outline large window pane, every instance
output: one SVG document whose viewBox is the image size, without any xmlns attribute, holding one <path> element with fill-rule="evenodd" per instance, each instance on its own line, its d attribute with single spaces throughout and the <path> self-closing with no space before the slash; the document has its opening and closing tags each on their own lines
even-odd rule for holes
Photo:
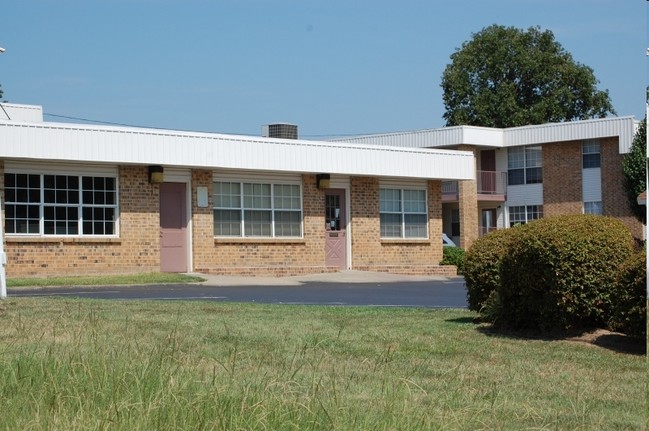
<svg viewBox="0 0 649 431">
<path fill-rule="evenodd" d="M 404 212 L 409 213 L 426 213 L 426 194 L 424 190 L 404 190 Z"/>
<path fill-rule="evenodd" d="M 401 229 L 402 227 L 401 218 L 401 214 L 391 214 L 381 213 L 380 216 L 380 223 L 381 237 L 388 238 L 402 238 L 402 233 Z"/>
<path fill-rule="evenodd" d="M 387 188 L 380 188 L 380 233 L 382 238 L 427 238 L 427 215 L 426 190 L 411 190 Z"/>
<path fill-rule="evenodd" d="M 214 210 L 214 236 L 241 236 L 242 232 L 241 227 L 241 210 Z"/>
<path fill-rule="evenodd" d="M 226 237 L 230 236 L 249 237 L 300 237 L 302 233 L 302 202 L 301 189 L 300 185 L 287 184 L 224 182 L 216 181 L 214 185 L 214 235 Z"/>
<path fill-rule="evenodd" d="M 401 212 L 401 190 L 397 189 L 380 189 L 380 212 Z"/>
<path fill-rule="evenodd" d="M 404 236 L 407 238 L 424 238 L 427 236 L 426 229 L 427 225 L 426 214 L 404 214 L 405 220 Z"/>
<path fill-rule="evenodd" d="M 531 184 L 542 183 L 542 168 L 538 167 L 536 168 L 530 168 L 526 169 L 526 182 L 527 184 Z"/>
<path fill-rule="evenodd" d="M 541 147 L 516 147 L 508 149 L 508 185 L 517 185 L 542 183 L 542 152 Z"/>
<path fill-rule="evenodd" d="M 529 222 L 543 217 L 543 205 L 529 205 L 527 206 L 513 206 L 508 208 L 509 214 L 509 218 L 510 226 L 514 226 L 518 224 L 525 224 Z"/>
<path fill-rule="evenodd" d="M 525 169 L 510 169 L 508 172 L 508 185 L 518 185 L 525 184 Z"/>
<path fill-rule="evenodd" d="M 525 167 L 525 153 L 523 147 L 508 148 L 508 169 L 517 169 Z"/>
<path fill-rule="evenodd" d="M 282 237 L 299 237 L 301 234 L 301 213 L 294 211 L 275 211 L 275 236 Z"/>
<path fill-rule="evenodd" d="M 274 209 L 286 209 L 301 210 L 301 196 L 300 187 L 296 185 L 274 185 Z"/>
<path fill-rule="evenodd" d="M 34 234 L 63 236 L 70 235 L 115 235 L 116 229 L 117 207 L 117 183 L 114 177 L 95 177 L 72 175 L 28 174 L 18 174 L 6 173 L 5 178 L 5 192 L 13 201 L 6 201 L 6 233 L 11 234 Z"/>
<path fill-rule="evenodd" d="M 266 211 L 246 210 L 244 213 L 244 235 L 250 237 L 269 237 L 272 235 L 271 218 L 272 214 L 271 211 Z"/>
<path fill-rule="evenodd" d="M 582 145 L 582 163 L 584 169 L 594 168 L 598 168 L 601 166 L 600 153 L 600 146 L 599 141 L 595 140 L 591 140 L 587 141 L 584 141 Z"/>
</svg>

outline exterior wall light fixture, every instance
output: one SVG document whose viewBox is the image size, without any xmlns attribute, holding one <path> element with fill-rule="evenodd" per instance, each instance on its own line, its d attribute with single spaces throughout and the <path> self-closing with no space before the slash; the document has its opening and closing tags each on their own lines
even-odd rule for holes
<svg viewBox="0 0 649 431">
<path fill-rule="evenodd" d="M 331 184 L 330 175 L 328 174 L 318 174 L 317 176 L 316 174 L 317 188 L 320 189 L 326 189 L 330 188 Z"/>
<path fill-rule="evenodd" d="M 156 165 L 152 165 L 148 167 L 149 178 L 149 182 L 152 184 L 159 184 L 164 182 L 164 170 L 162 166 Z"/>
</svg>

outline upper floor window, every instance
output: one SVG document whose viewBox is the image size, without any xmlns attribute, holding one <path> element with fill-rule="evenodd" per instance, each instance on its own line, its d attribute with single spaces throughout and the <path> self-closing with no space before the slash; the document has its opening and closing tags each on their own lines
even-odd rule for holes
<svg viewBox="0 0 649 431">
<path fill-rule="evenodd" d="M 542 183 L 542 152 L 541 147 L 516 147 L 508 149 L 508 185 L 516 185 Z"/>
<path fill-rule="evenodd" d="M 594 168 L 600 168 L 600 146 L 599 141 L 595 140 L 588 141 L 584 141 L 582 144 L 582 163 L 583 169 Z"/>
<path fill-rule="evenodd" d="M 7 234 L 21 234 L 51 236 L 107 236 L 116 234 L 117 206 L 117 179 L 112 177 L 18 173 L 6 173 L 4 177 L 5 183 L 5 230 Z"/>
<path fill-rule="evenodd" d="M 218 237 L 302 237 L 302 197 L 300 185 L 292 184 L 229 182 L 216 181 L 214 185 L 214 235 Z"/>
<path fill-rule="evenodd" d="M 525 224 L 534 220 L 539 219 L 543 217 L 543 205 L 529 205 L 527 206 L 513 206 L 509 207 L 509 221 L 510 227 L 514 226 L 518 224 Z"/>
<path fill-rule="evenodd" d="M 427 199 L 425 190 L 414 190 L 391 188 L 380 188 L 380 233 L 382 238 L 427 238 Z"/>
</svg>

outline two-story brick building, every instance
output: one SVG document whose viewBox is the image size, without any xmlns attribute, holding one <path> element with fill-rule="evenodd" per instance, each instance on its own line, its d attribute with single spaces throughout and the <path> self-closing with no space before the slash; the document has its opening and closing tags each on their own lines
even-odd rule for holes
<svg viewBox="0 0 649 431">
<path fill-rule="evenodd" d="M 537 125 L 503 129 L 463 126 L 347 138 L 338 141 L 409 148 L 440 148 L 470 151 L 475 155 L 475 179 L 468 181 L 446 181 L 442 183 L 443 231 L 462 247 L 467 247 L 479 236 L 489 231 L 527 222 L 544 216 L 581 213 L 601 214 L 616 217 L 623 221 L 635 237 L 644 238 L 643 226 L 631 214 L 623 188 L 622 159 L 629 152 L 638 122 L 631 117 L 610 118 Z"/>
<path fill-rule="evenodd" d="M 345 268 L 417 274 L 451 274 L 454 269 L 438 266 L 442 256 L 442 182 L 447 181 L 474 182 L 474 153 L 470 151 L 382 146 L 147 129 L 44 122 L 40 106 L 2 104 L 6 119 L 0 119 L 0 191 L 8 276 L 143 272 L 147 271 L 198 272 L 225 274 L 270 274 L 281 275 L 334 271 Z"/>
</svg>

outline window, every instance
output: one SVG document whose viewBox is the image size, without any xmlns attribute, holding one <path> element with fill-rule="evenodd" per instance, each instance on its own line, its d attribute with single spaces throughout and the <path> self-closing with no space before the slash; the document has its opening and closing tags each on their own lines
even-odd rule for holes
<svg viewBox="0 0 649 431">
<path fill-rule="evenodd" d="M 596 202 L 584 202 L 584 214 L 588 214 L 601 215 L 603 214 L 603 209 L 601 200 Z"/>
<path fill-rule="evenodd" d="M 509 219 L 510 227 L 514 226 L 518 224 L 525 224 L 534 220 L 539 219 L 543 217 L 543 205 L 530 205 L 528 206 L 513 206 L 509 207 Z"/>
<path fill-rule="evenodd" d="M 452 209 L 451 214 L 451 236 L 456 237 L 460 236 L 461 234 L 460 217 L 459 213 L 459 209 Z"/>
<path fill-rule="evenodd" d="M 380 233 L 382 238 L 427 238 L 427 203 L 425 190 L 414 190 L 387 188 L 380 188 Z"/>
<path fill-rule="evenodd" d="M 508 185 L 516 185 L 542 183 L 542 152 L 541 147 L 516 147 L 508 149 Z"/>
<path fill-rule="evenodd" d="M 214 182 L 214 235 L 218 237 L 302 237 L 302 209 L 301 186 L 292 184 L 253 183 L 236 182 Z"/>
<path fill-rule="evenodd" d="M 7 234 L 21 234 L 51 236 L 98 236 L 115 235 L 117 214 L 117 180 L 113 177 L 80 176 L 18 173 L 6 173 L 5 178 L 5 230 Z"/>
<path fill-rule="evenodd" d="M 599 141 L 595 140 L 588 141 L 584 141 L 582 145 L 582 163 L 583 169 L 596 168 L 600 168 L 600 146 Z"/>
</svg>

